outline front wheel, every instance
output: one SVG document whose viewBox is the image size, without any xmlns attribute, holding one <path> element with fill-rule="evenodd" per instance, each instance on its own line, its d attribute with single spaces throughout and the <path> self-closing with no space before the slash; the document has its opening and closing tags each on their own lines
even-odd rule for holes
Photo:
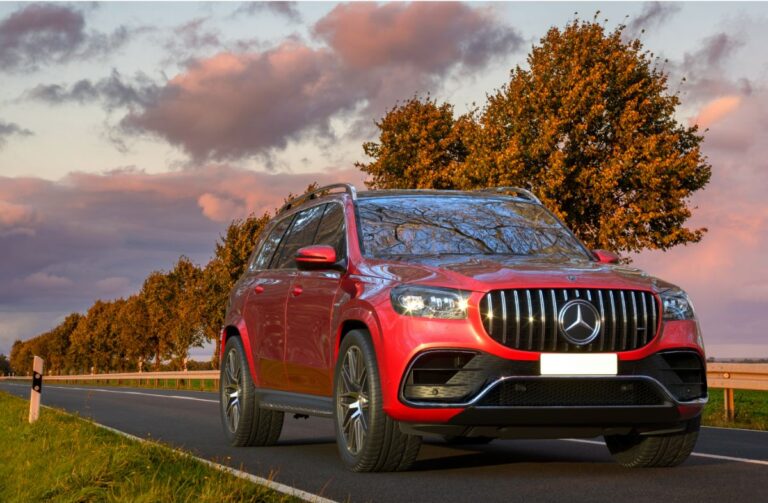
<svg viewBox="0 0 768 503">
<path fill-rule="evenodd" d="M 257 396 L 249 370 L 242 343 L 239 338 L 234 336 L 228 338 L 225 346 L 224 357 L 221 362 L 220 379 L 220 412 L 224 433 L 230 444 L 234 446 L 261 446 L 272 445 L 276 443 L 281 433 L 284 417 L 283 412 L 260 409 Z"/>
<path fill-rule="evenodd" d="M 389 417 L 383 410 L 381 386 L 375 354 L 367 331 L 354 330 L 345 335 L 340 348 L 334 376 L 334 415 L 338 448 L 344 464 L 351 470 L 357 472 L 401 471 L 409 468 L 417 457 L 422 437 L 402 433 L 397 422 Z"/>
<path fill-rule="evenodd" d="M 655 467 L 670 467 L 679 465 L 689 457 L 695 446 L 700 428 L 701 416 L 694 419 L 689 420 L 684 431 L 671 434 L 642 436 L 636 433 L 625 435 L 609 435 L 605 436 L 606 445 L 617 462 L 621 465 L 628 468 Z"/>
</svg>

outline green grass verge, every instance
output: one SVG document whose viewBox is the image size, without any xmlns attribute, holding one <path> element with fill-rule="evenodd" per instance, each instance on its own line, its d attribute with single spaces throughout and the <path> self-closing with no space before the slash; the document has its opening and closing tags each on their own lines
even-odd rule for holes
<svg viewBox="0 0 768 503">
<path fill-rule="evenodd" d="M 40 419 L 32 426 L 27 421 L 28 401 L 0 392 L 0 494 L 0 500 L 6 503 L 49 502 L 212 502 L 292 502 L 298 500 L 253 483 L 213 469 L 189 457 L 159 445 L 140 442 L 118 435 L 77 417 L 48 408 L 41 410 Z"/>
<path fill-rule="evenodd" d="M 724 393 L 722 389 L 710 388 L 709 393 L 709 400 L 703 415 L 703 424 L 710 426 L 744 428 L 762 430 L 768 430 L 768 391 L 734 390 L 735 412 L 735 421 L 726 421 L 724 417 Z"/>
</svg>

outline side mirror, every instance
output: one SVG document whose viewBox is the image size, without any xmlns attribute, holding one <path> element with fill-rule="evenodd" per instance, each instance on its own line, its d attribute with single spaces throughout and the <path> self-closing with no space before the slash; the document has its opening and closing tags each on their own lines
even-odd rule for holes
<svg viewBox="0 0 768 503">
<path fill-rule="evenodd" d="M 602 250 L 598 249 L 599 250 L 593 250 L 592 252 L 596 259 L 601 263 L 612 264 L 616 264 L 620 262 L 620 257 L 616 254 L 612 252 L 606 250 Z"/>
<path fill-rule="evenodd" d="M 336 264 L 337 260 L 335 249 L 327 245 L 314 245 L 305 247 L 299 249 L 295 257 L 296 262 L 299 268 L 322 268 L 324 267 L 331 268 Z"/>
</svg>

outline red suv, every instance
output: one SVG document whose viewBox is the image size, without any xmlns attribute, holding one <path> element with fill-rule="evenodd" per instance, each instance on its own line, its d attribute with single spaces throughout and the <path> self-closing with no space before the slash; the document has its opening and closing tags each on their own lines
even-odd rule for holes
<svg viewBox="0 0 768 503">
<path fill-rule="evenodd" d="M 589 250 L 530 192 L 512 187 L 471 192 L 422 190 L 357 191 L 348 184 L 323 187 L 286 204 L 262 234 L 247 269 L 233 289 L 222 335 L 220 410 L 226 438 L 235 446 L 276 444 L 286 414 L 334 418 L 341 459 L 353 471 L 406 470 L 417 457 L 422 435 L 437 435 L 452 443 L 485 443 L 497 438 L 604 437 L 608 448 L 622 466 L 672 466 L 683 462 L 694 448 L 707 395 L 704 348 L 692 304 L 681 289 L 620 263 L 613 253 Z"/>
</svg>

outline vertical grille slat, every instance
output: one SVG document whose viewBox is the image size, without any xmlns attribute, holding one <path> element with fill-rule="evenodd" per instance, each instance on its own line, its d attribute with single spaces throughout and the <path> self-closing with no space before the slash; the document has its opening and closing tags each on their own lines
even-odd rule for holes
<svg viewBox="0 0 768 503">
<path fill-rule="evenodd" d="M 515 309 L 516 322 L 515 341 L 515 347 L 520 347 L 520 329 L 521 325 L 520 320 L 520 306 L 518 294 L 517 290 L 514 291 Z"/>
<path fill-rule="evenodd" d="M 507 327 L 507 317 L 506 298 L 505 291 L 501 289 L 500 294 L 500 299 L 502 315 L 502 343 L 506 345 L 507 343 L 507 336 L 508 332 Z"/>
<path fill-rule="evenodd" d="M 530 290 L 526 289 L 526 294 L 528 313 L 527 319 L 528 331 L 528 348 L 532 348 L 533 328 L 534 317 L 533 308 L 533 302 L 532 302 Z"/>
<path fill-rule="evenodd" d="M 485 295 L 479 304 L 483 324 L 489 336 L 507 347 L 526 351 L 581 352 L 615 352 L 633 350 L 647 345 L 655 338 L 658 327 L 658 298 L 651 292 L 635 290 L 542 288 L 524 289 L 495 290 Z M 601 328 L 596 338 L 587 344 L 579 345 L 563 337 L 559 327 L 559 312 L 565 303 L 576 299 L 593 304 L 601 322 Z"/>
</svg>

